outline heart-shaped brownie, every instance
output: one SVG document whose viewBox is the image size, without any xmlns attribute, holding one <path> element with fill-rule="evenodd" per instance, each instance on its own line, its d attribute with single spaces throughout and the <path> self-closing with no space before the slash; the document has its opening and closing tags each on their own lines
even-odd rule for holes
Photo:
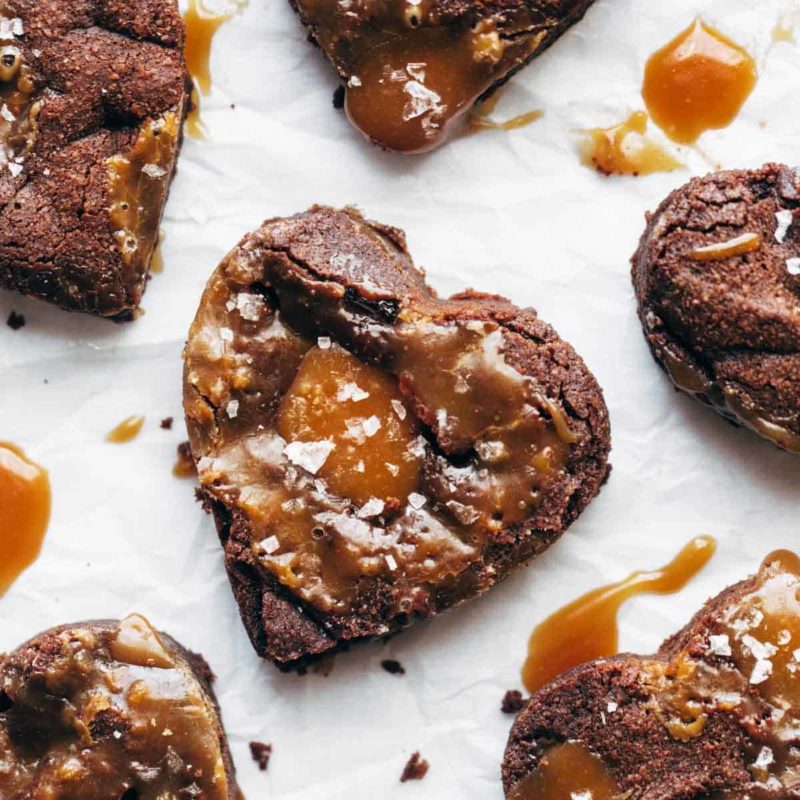
<svg viewBox="0 0 800 800">
<path fill-rule="evenodd" d="M 356 211 L 317 207 L 295 217 L 268 221 L 227 256 L 207 286 L 185 350 L 185 412 L 204 502 L 215 518 L 226 553 L 226 564 L 247 630 L 259 654 L 287 667 L 357 639 L 382 635 L 481 593 L 552 544 L 598 492 L 608 472 L 609 421 L 601 390 L 579 356 L 530 310 L 521 310 L 502 298 L 468 292 L 446 300 L 438 300 L 408 256 L 403 232 L 364 220 Z"/>
<path fill-rule="evenodd" d="M 595 0 L 345 0 L 290 0 L 308 29 L 311 40 L 318 44 L 345 83 L 347 113 L 352 122 L 367 138 L 385 149 L 409 153 L 429 151 L 442 143 L 473 106 L 560 37 L 572 25 L 580 19 Z"/>
<path fill-rule="evenodd" d="M 182 123 L 188 100 L 188 76 L 183 56 L 184 30 L 176 0 L 138 0 L 134 3 L 100 0 L 4 0 L 0 24 L 0 286 L 55 303 L 65 308 L 117 319 L 132 319 L 140 302 L 180 144 Z"/>
<path fill-rule="evenodd" d="M 94 621 L 59 627 L 45 632 L 0 659 L 0 797 L 9 800 L 56 798 L 63 800 L 199 798 L 203 800 L 236 800 L 239 796 L 226 739 L 211 686 L 212 673 L 205 661 L 155 629 L 142 616 L 134 615 L 120 621 Z"/>
<path fill-rule="evenodd" d="M 670 195 L 651 218 L 633 261 L 633 278 L 643 329 L 653 355 L 679 389 L 699 399 L 735 423 L 745 426 L 790 452 L 800 453 L 800 224 L 800 172 L 774 163 L 758 170 L 722 172 L 693 180 Z"/>
<path fill-rule="evenodd" d="M 502 767 L 506 797 L 521 800 L 574 798 L 652 800 L 786 800 L 800 796 L 800 558 L 783 550 L 767 558 L 757 576 L 731 587 L 709 602 L 684 629 L 666 641 L 655 657 L 623 655 L 586 664 L 566 673 L 535 693 L 513 726 Z"/>
</svg>

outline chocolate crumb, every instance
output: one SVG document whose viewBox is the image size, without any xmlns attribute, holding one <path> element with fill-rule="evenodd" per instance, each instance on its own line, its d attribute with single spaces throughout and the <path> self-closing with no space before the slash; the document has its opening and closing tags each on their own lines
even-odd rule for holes
<svg viewBox="0 0 800 800">
<path fill-rule="evenodd" d="M 502 713 L 509 714 L 516 714 L 524 708 L 526 704 L 526 702 L 521 692 L 517 690 L 508 690 L 502 699 L 501 708 Z"/>
<path fill-rule="evenodd" d="M 333 94 L 332 102 L 335 109 L 340 110 L 344 108 L 345 100 L 345 89 L 343 85 L 339 85 L 335 90 Z"/>
<path fill-rule="evenodd" d="M 173 417 L 169 416 L 161 420 L 160 427 L 166 430 L 171 430 L 173 425 Z"/>
<path fill-rule="evenodd" d="M 402 783 L 412 780 L 422 780 L 428 772 L 429 764 L 426 760 L 421 758 L 418 750 L 410 757 L 403 770 L 400 781 Z"/>
<path fill-rule="evenodd" d="M 267 744 L 256 741 L 249 742 L 250 754 L 262 772 L 267 770 L 273 749 L 271 744 Z"/>
<path fill-rule="evenodd" d="M 7 320 L 7 324 L 11 329 L 15 331 L 20 329 L 25 326 L 26 322 L 25 316 L 12 310 Z"/>
<path fill-rule="evenodd" d="M 399 661 L 392 659 L 389 659 L 381 661 L 381 667 L 390 674 L 395 675 L 405 675 L 405 669 Z"/>
</svg>

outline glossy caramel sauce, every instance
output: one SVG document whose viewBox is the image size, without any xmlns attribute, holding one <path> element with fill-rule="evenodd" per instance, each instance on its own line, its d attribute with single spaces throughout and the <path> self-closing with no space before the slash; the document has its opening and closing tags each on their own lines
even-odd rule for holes
<svg viewBox="0 0 800 800">
<path fill-rule="evenodd" d="M 138 436 L 142 429 L 146 418 L 142 415 L 135 415 L 127 418 L 121 422 L 112 430 L 106 435 L 106 442 L 114 444 L 120 444 L 130 442 Z"/>
<path fill-rule="evenodd" d="M 755 62 L 746 50 L 706 24 L 699 17 L 685 30 L 663 48 L 652 55 L 646 64 L 642 94 L 651 118 L 674 141 L 686 144 L 694 143 L 704 131 L 727 127 L 735 118 L 756 85 L 758 75 Z"/>
<path fill-rule="evenodd" d="M 736 257 L 759 250 L 763 242 L 761 236 L 755 233 L 746 233 L 732 239 L 696 248 L 691 253 L 691 258 L 696 261 L 717 261 Z"/>
<path fill-rule="evenodd" d="M 195 90 L 192 95 L 192 105 L 186 121 L 186 128 L 191 138 L 204 139 L 206 134 L 200 115 L 200 95 L 208 95 L 212 88 L 212 76 L 210 62 L 213 40 L 220 27 L 247 6 L 248 0 L 237 0 L 225 11 L 211 11 L 205 7 L 203 0 L 189 0 L 188 7 L 184 14 L 186 33 L 185 56 L 189 72 L 195 84 Z"/>
<path fill-rule="evenodd" d="M 64 800 L 103 800 L 133 797 L 144 800 L 184 797 L 228 800 L 231 790 L 225 768 L 214 704 L 173 642 L 159 634 L 144 617 L 133 615 L 119 623 L 94 623 L 69 627 L 48 634 L 47 659 L 25 660 L 25 651 L 10 654 L 0 669 L 0 697 L 14 699 L 0 711 L 0 752 L 4 753 L 0 774 L 0 797 L 37 797 Z"/>
<path fill-rule="evenodd" d="M 0 441 L 0 597 L 6 592 L 23 571 L 35 561 L 39 553 L 49 522 L 51 510 L 51 493 L 48 475 L 44 469 L 26 457 L 23 451 L 14 445 Z"/>
<path fill-rule="evenodd" d="M 508 28 L 498 29 L 498 22 L 486 15 L 474 24 L 437 24 L 432 18 L 433 4 L 428 0 L 411 3 L 406 0 L 388 0 L 354 12 L 336 0 L 299 0 L 298 5 L 318 41 L 347 80 L 345 108 L 352 122 L 364 135 L 386 149 L 409 153 L 425 152 L 439 145 L 470 110 L 479 97 L 512 68 L 522 63 L 541 46 L 548 34 L 548 28 L 541 15 L 522 9 L 500 21 Z"/>
<path fill-rule="evenodd" d="M 528 691 L 533 693 L 555 677 L 578 665 L 599 658 L 615 655 L 618 651 L 618 631 L 617 616 L 622 605 L 630 598 L 643 593 L 669 594 L 679 591 L 708 563 L 716 548 L 715 542 L 711 537 L 698 537 L 690 542 L 671 563 L 660 569 L 650 572 L 635 572 L 623 581 L 596 589 L 572 602 L 548 618 L 534 630 L 529 641 L 527 658 L 522 673 L 523 682 Z"/>
<path fill-rule="evenodd" d="M 541 759 L 536 769 L 517 784 L 508 796 L 508 800 L 615 800 L 620 794 L 618 784 L 601 759 L 579 744 L 571 741 L 551 747 Z"/>
<path fill-rule="evenodd" d="M 651 140 L 646 135 L 648 119 L 644 112 L 635 112 L 624 123 L 608 128 L 598 128 L 581 131 L 584 137 L 579 146 L 580 157 L 583 164 L 605 175 L 644 175 L 660 172 L 669 172 L 685 166 L 659 145 Z"/>
<path fill-rule="evenodd" d="M 125 265 L 136 275 L 144 274 L 150 264 L 158 239 L 161 214 L 170 179 L 170 172 L 177 145 L 179 117 L 176 111 L 170 111 L 157 120 L 146 120 L 140 128 L 135 142 L 130 151 L 108 158 L 107 165 L 109 178 L 110 216 L 115 238 Z"/>
<path fill-rule="evenodd" d="M 470 113 L 469 122 L 469 128 L 474 131 L 487 130 L 499 130 L 510 131 L 525 127 L 543 118 L 544 112 L 540 110 L 532 110 L 502 121 L 493 120 L 491 116 L 495 110 L 500 97 L 500 93 L 496 93 Z"/>
<path fill-rule="evenodd" d="M 349 306 L 317 294 L 311 316 L 305 295 L 272 282 L 279 313 L 254 289 L 250 254 L 234 252 L 209 285 L 187 346 L 187 417 L 202 485 L 222 494 L 249 519 L 255 561 L 308 602 L 330 612 L 347 612 L 368 580 L 389 582 L 397 612 L 422 612 L 473 593 L 480 574 L 469 569 L 500 532 L 517 524 L 531 524 L 551 481 L 559 480 L 578 437 L 564 411 L 549 399 L 534 380 L 521 374 L 506 360 L 504 332 L 496 323 L 476 320 L 440 321 L 408 311 L 391 322 L 351 323 Z M 349 330 L 362 339 L 342 348 L 333 336 L 318 336 L 318 331 Z"/>
</svg>

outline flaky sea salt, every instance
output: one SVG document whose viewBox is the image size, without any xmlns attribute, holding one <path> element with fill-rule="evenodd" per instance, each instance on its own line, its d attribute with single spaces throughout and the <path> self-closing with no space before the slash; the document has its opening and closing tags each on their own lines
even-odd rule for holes
<svg viewBox="0 0 800 800">
<path fill-rule="evenodd" d="M 142 172 L 149 177 L 154 179 L 163 178 L 168 172 L 162 167 L 153 163 L 148 163 L 142 168 Z"/>
<path fill-rule="evenodd" d="M 358 473 L 363 474 L 365 471 L 365 465 L 362 459 L 355 466 L 354 470 Z"/>
<path fill-rule="evenodd" d="M 593 796 L 591 791 L 587 790 L 583 790 L 581 791 L 575 791 L 571 792 L 570 796 L 571 800 L 592 800 Z"/>
<path fill-rule="evenodd" d="M 385 560 L 388 567 L 391 571 L 395 571 L 397 569 L 398 565 L 396 560 L 392 554 L 385 555 Z"/>
<path fill-rule="evenodd" d="M 791 275 L 795 276 L 800 275 L 800 258 L 791 258 L 786 261 L 787 270 Z"/>
<path fill-rule="evenodd" d="M 381 427 L 381 422 L 378 417 L 373 415 L 362 422 L 363 430 L 367 437 L 371 437 L 375 435 Z"/>
<path fill-rule="evenodd" d="M 779 632 L 777 641 L 780 646 L 786 646 L 792 640 L 792 635 L 790 631 L 784 629 Z"/>
<path fill-rule="evenodd" d="M 269 555 L 275 553 L 280 547 L 280 543 L 278 539 L 274 534 L 266 539 L 262 540 L 259 546 L 262 551 Z"/>
<path fill-rule="evenodd" d="M 385 462 L 385 466 L 387 470 L 391 475 L 396 476 L 399 474 L 399 466 L 395 464 L 389 462 Z"/>
<path fill-rule="evenodd" d="M 757 660 L 767 660 L 777 653 L 777 648 L 770 643 L 762 643 L 754 637 L 748 634 L 742 637 L 742 642 L 750 651 Z"/>
<path fill-rule="evenodd" d="M 239 401 L 234 399 L 229 402 L 226 407 L 226 412 L 229 418 L 233 419 L 237 417 L 239 409 Z"/>
<path fill-rule="evenodd" d="M 324 464 L 331 452 L 335 449 L 335 444 L 326 440 L 307 442 L 294 442 L 287 445 L 284 449 L 284 455 L 294 464 L 301 467 L 311 474 L 316 474 Z"/>
<path fill-rule="evenodd" d="M 391 400 L 391 405 L 394 411 L 397 416 L 401 421 L 406 419 L 407 413 L 405 406 L 401 401 L 394 399 Z"/>
<path fill-rule="evenodd" d="M 344 402 L 348 401 L 357 402 L 361 402 L 369 397 L 369 393 L 365 391 L 354 382 L 348 382 L 339 388 L 336 398 L 338 402 Z"/>
<path fill-rule="evenodd" d="M 749 680 L 750 684 L 754 685 L 758 685 L 766 681 L 771 675 L 773 671 L 773 665 L 771 661 L 767 660 L 757 660 L 754 667 Z"/>
<path fill-rule="evenodd" d="M 382 500 L 372 497 L 359 510 L 357 513 L 357 517 L 364 519 L 378 516 L 383 512 L 385 504 Z"/>
<path fill-rule="evenodd" d="M 0 114 L 6 121 L 11 122 L 15 122 L 16 118 L 12 111 L 8 107 L 5 103 L 0 110 Z"/>
<path fill-rule="evenodd" d="M 320 349 L 326 350 L 331 348 L 332 342 L 331 338 L 326 336 L 322 336 L 317 338 L 317 344 Z"/>
<path fill-rule="evenodd" d="M 612 701 L 607 703 L 607 711 L 611 714 L 615 713 L 618 709 L 618 703 Z"/>
<path fill-rule="evenodd" d="M 711 653 L 721 656 L 731 656 L 732 652 L 730 644 L 729 636 L 724 634 L 712 635 L 709 638 L 709 648 Z"/>
<path fill-rule="evenodd" d="M 224 341 L 228 342 L 232 342 L 234 338 L 233 332 L 230 328 L 224 327 L 220 327 L 219 332 L 220 338 Z"/>
<path fill-rule="evenodd" d="M 422 508 L 426 504 L 427 500 L 425 496 L 417 493 L 411 493 L 408 497 L 409 504 L 413 509 L 418 510 Z"/>
<path fill-rule="evenodd" d="M 238 294 L 236 300 L 236 307 L 241 318 L 247 321 L 255 322 L 259 320 L 264 310 L 264 300 L 258 295 L 243 292 Z"/>
<path fill-rule="evenodd" d="M 774 763 L 774 755 L 772 749 L 766 746 L 763 746 L 754 764 L 757 767 L 766 767 Z"/>
<path fill-rule="evenodd" d="M 8 169 L 12 176 L 15 177 L 19 176 L 23 170 L 23 166 L 16 163 L 12 162 L 8 164 Z"/>
<path fill-rule="evenodd" d="M 783 243 L 787 233 L 793 222 L 793 212 L 790 210 L 783 210 L 776 213 L 777 228 L 775 234 L 776 242 Z"/>
</svg>

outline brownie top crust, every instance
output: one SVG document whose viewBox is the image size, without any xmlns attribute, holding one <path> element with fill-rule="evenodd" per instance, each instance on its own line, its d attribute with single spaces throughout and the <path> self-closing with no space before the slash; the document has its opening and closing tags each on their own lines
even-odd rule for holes
<svg viewBox="0 0 800 800">
<path fill-rule="evenodd" d="M 184 28 L 175 0 L 142 0 L 133 4 L 120 0 L 3 0 L 0 8 L 0 286 L 51 301 L 63 307 L 119 319 L 131 318 L 141 299 L 180 142 L 181 126 L 187 104 L 188 75 L 183 56 Z"/>
</svg>

